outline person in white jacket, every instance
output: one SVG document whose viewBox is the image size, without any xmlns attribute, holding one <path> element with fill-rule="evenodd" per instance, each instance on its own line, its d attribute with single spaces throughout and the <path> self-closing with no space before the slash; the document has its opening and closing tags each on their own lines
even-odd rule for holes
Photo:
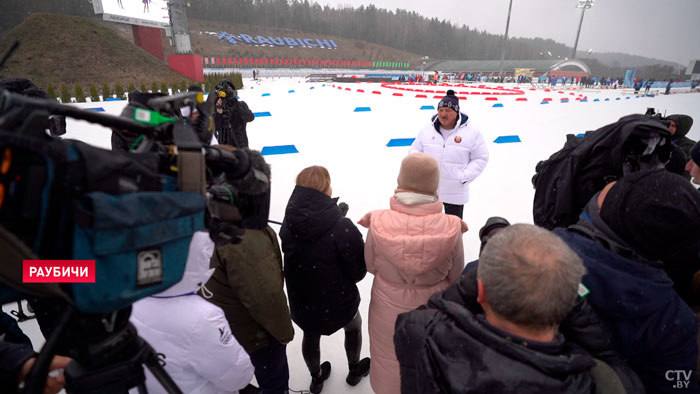
<svg viewBox="0 0 700 394">
<path fill-rule="evenodd" d="M 451 88 L 438 104 L 438 113 L 432 117 L 430 125 L 421 130 L 410 148 L 408 153 L 422 152 L 433 156 L 440 165 L 440 181 L 438 191 L 439 199 L 443 202 L 445 213 L 454 215 L 462 218 L 464 205 L 469 199 L 469 184 L 485 169 L 489 156 L 488 151 L 484 140 L 479 130 L 472 126 L 468 116 L 460 112 L 459 101 Z"/>
<path fill-rule="evenodd" d="M 190 394 L 207 394 L 236 393 L 250 383 L 254 372 L 249 356 L 231 333 L 229 325 L 224 313 L 220 308 L 200 297 L 197 292 L 213 273 L 213 269 L 209 269 L 211 256 L 214 250 L 214 245 L 207 232 L 200 231 L 195 233 L 190 243 L 185 272 L 181 281 L 157 295 L 145 298 L 134 303 L 130 319 L 136 328 L 140 337 L 147 341 L 161 357 L 165 364 L 164 368 L 183 392 Z M 146 370 L 146 387 L 149 393 L 165 393 L 164 389 L 150 371 Z"/>
</svg>

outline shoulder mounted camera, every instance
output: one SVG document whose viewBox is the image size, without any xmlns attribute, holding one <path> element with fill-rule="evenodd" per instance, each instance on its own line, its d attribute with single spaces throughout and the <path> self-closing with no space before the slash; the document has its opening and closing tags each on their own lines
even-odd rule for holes
<svg viewBox="0 0 700 394">
<path fill-rule="evenodd" d="M 67 393 L 98 392 L 122 392 L 143 383 L 142 364 L 146 364 L 169 392 L 180 392 L 162 369 L 152 349 L 139 338 L 128 320 L 131 304 L 137 300 L 163 291 L 180 280 L 184 271 L 190 239 L 195 232 L 206 228 L 222 242 L 239 240 L 243 228 L 262 228 L 266 226 L 270 198 L 269 167 L 258 152 L 245 149 L 229 152 L 209 146 L 212 130 L 212 101 L 205 102 L 200 91 L 171 95 L 136 93 L 120 117 L 0 90 L 0 244 L 7 253 L 0 267 L 0 299 L 4 303 L 32 297 L 42 331 L 48 340 L 27 380 L 26 393 L 42 393 L 50 360 L 56 353 L 69 355 L 76 360 L 66 369 Z M 23 282 L 23 260 L 95 260 L 95 283 L 33 284 Z M 129 143 L 126 151 L 104 150 L 75 140 L 56 138 L 47 132 L 52 116 L 63 116 L 83 120 L 110 128 Z M 189 126 L 182 118 L 182 107 L 198 109 L 200 116 Z M 222 198 L 224 191 L 231 199 Z"/>
</svg>

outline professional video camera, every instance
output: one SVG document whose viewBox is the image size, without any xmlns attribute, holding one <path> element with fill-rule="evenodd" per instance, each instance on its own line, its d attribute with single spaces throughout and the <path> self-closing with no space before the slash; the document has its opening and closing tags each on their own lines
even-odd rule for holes
<svg viewBox="0 0 700 394">
<path fill-rule="evenodd" d="M 655 110 L 656 109 L 652 107 L 648 107 L 645 113 L 646 116 L 654 116 L 661 117 L 661 114 Z"/>
<path fill-rule="evenodd" d="M 170 393 L 181 392 L 161 366 L 153 349 L 139 337 L 129 321 L 130 305 L 136 300 L 162 291 L 179 281 L 184 271 L 190 238 L 194 232 L 206 227 L 216 242 L 236 241 L 241 228 L 261 228 L 266 225 L 269 208 L 269 168 L 259 152 L 244 150 L 225 151 L 207 145 L 211 137 L 211 100 L 205 103 L 201 92 L 144 96 L 146 106 L 132 105 L 119 117 L 0 91 L 0 249 L 4 258 L 0 268 L 0 299 L 3 303 L 29 298 L 47 341 L 26 381 L 25 393 L 42 393 L 51 358 L 58 353 L 74 358 L 65 371 L 67 393 L 124 393 L 133 386 L 145 391 L 143 363 Z M 51 115 L 61 115 L 102 125 L 120 133 L 135 136 L 129 153 L 99 149 L 78 141 L 55 138 L 46 133 Z M 22 283 L 23 261 L 31 259 L 64 260 L 95 260 L 95 283 L 47 284 Z M 200 115 L 190 127 L 180 116 L 184 106 L 196 107 Z"/>
<path fill-rule="evenodd" d="M 661 120 L 666 121 L 666 112 L 665 109 L 663 115 L 662 112 L 652 107 L 647 107 L 645 114 L 646 116 L 655 117 Z"/>
<path fill-rule="evenodd" d="M 233 110 L 238 100 L 237 95 L 236 89 L 232 81 L 228 79 L 222 79 L 214 88 L 216 92 L 216 96 L 221 99 L 221 103 L 219 108 L 226 110 Z"/>
</svg>

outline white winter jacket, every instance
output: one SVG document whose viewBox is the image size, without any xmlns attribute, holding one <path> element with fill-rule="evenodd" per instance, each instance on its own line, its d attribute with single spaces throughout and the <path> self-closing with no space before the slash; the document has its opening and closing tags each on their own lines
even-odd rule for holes
<svg viewBox="0 0 700 394">
<path fill-rule="evenodd" d="M 432 123 L 421 130 L 410 148 L 409 153 L 422 152 L 433 156 L 438 162 L 440 166 L 440 180 L 438 192 L 439 199 L 447 204 L 462 205 L 469 201 L 469 185 L 484 169 L 488 161 L 489 154 L 482 135 L 477 128 L 471 126 L 467 114 L 460 113 L 460 117 L 455 128 L 444 135 L 440 132 L 440 124 L 436 114 L 432 117 Z"/>
<path fill-rule="evenodd" d="M 251 381 L 254 370 L 248 355 L 231 333 L 227 319 L 220 308 L 198 296 L 196 292 L 209 278 L 213 272 L 208 266 L 215 246 L 206 232 L 196 232 L 190 243 L 186 270 L 181 281 L 155 296 L 145 298 L 134 303 L 130 320 L 136 326 L 139 335 L 151 345 L 157 353 L 164 355 L 165 369 L 183 392 L 191 394 L 236 393 Z M 146 369 L 146 385 L 149 393 L 165 393 L 164 389 L 150 372 Z"/>
</svg>

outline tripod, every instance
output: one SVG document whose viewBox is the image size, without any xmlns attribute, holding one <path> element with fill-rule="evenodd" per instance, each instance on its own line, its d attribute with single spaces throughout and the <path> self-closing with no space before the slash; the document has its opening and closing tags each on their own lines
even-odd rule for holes
<svg viewBox="0 0 700 394">
<path fill-rule="evenodd" d="M 216 130 L 216 137 L 219 144 L 226 145 L 230 145 L 238 148 L 238 142 L 234 133 L 232 123 L 232 119 L 229 111 L 225 109 L 221 115 L 221 126 L 219 130 Z"/>
<path fill-rule="evenodd" d="M 93 393 L 108 394 L 126 394 L 132 387 L 137 387 L 140 394 L 146 394 L 145 377 L 142 365 L 146 366 L 168 393 L 182 394 L 182 392 L 160 364 L 157 354 L 149 344 L 138 336 L 136 329 L 128 320 L 115 326 L 117 311 L 102 317 L 100 322 L 105 326 L 105 335 L 98 341 L 82 344 L 73 352 L 78 356 L 65 368 L 66 392 L 73 394 Z M 47 340 L 26 380 L 27 384 L 23 393 L 42 394 L 50 362 L 63 341 L 69 338 L 75 328 L 84 325 L 82 320 L 97 318 L 93 316 L 81 316 L 73 306 L 67 306 Z"/>
</svg>

